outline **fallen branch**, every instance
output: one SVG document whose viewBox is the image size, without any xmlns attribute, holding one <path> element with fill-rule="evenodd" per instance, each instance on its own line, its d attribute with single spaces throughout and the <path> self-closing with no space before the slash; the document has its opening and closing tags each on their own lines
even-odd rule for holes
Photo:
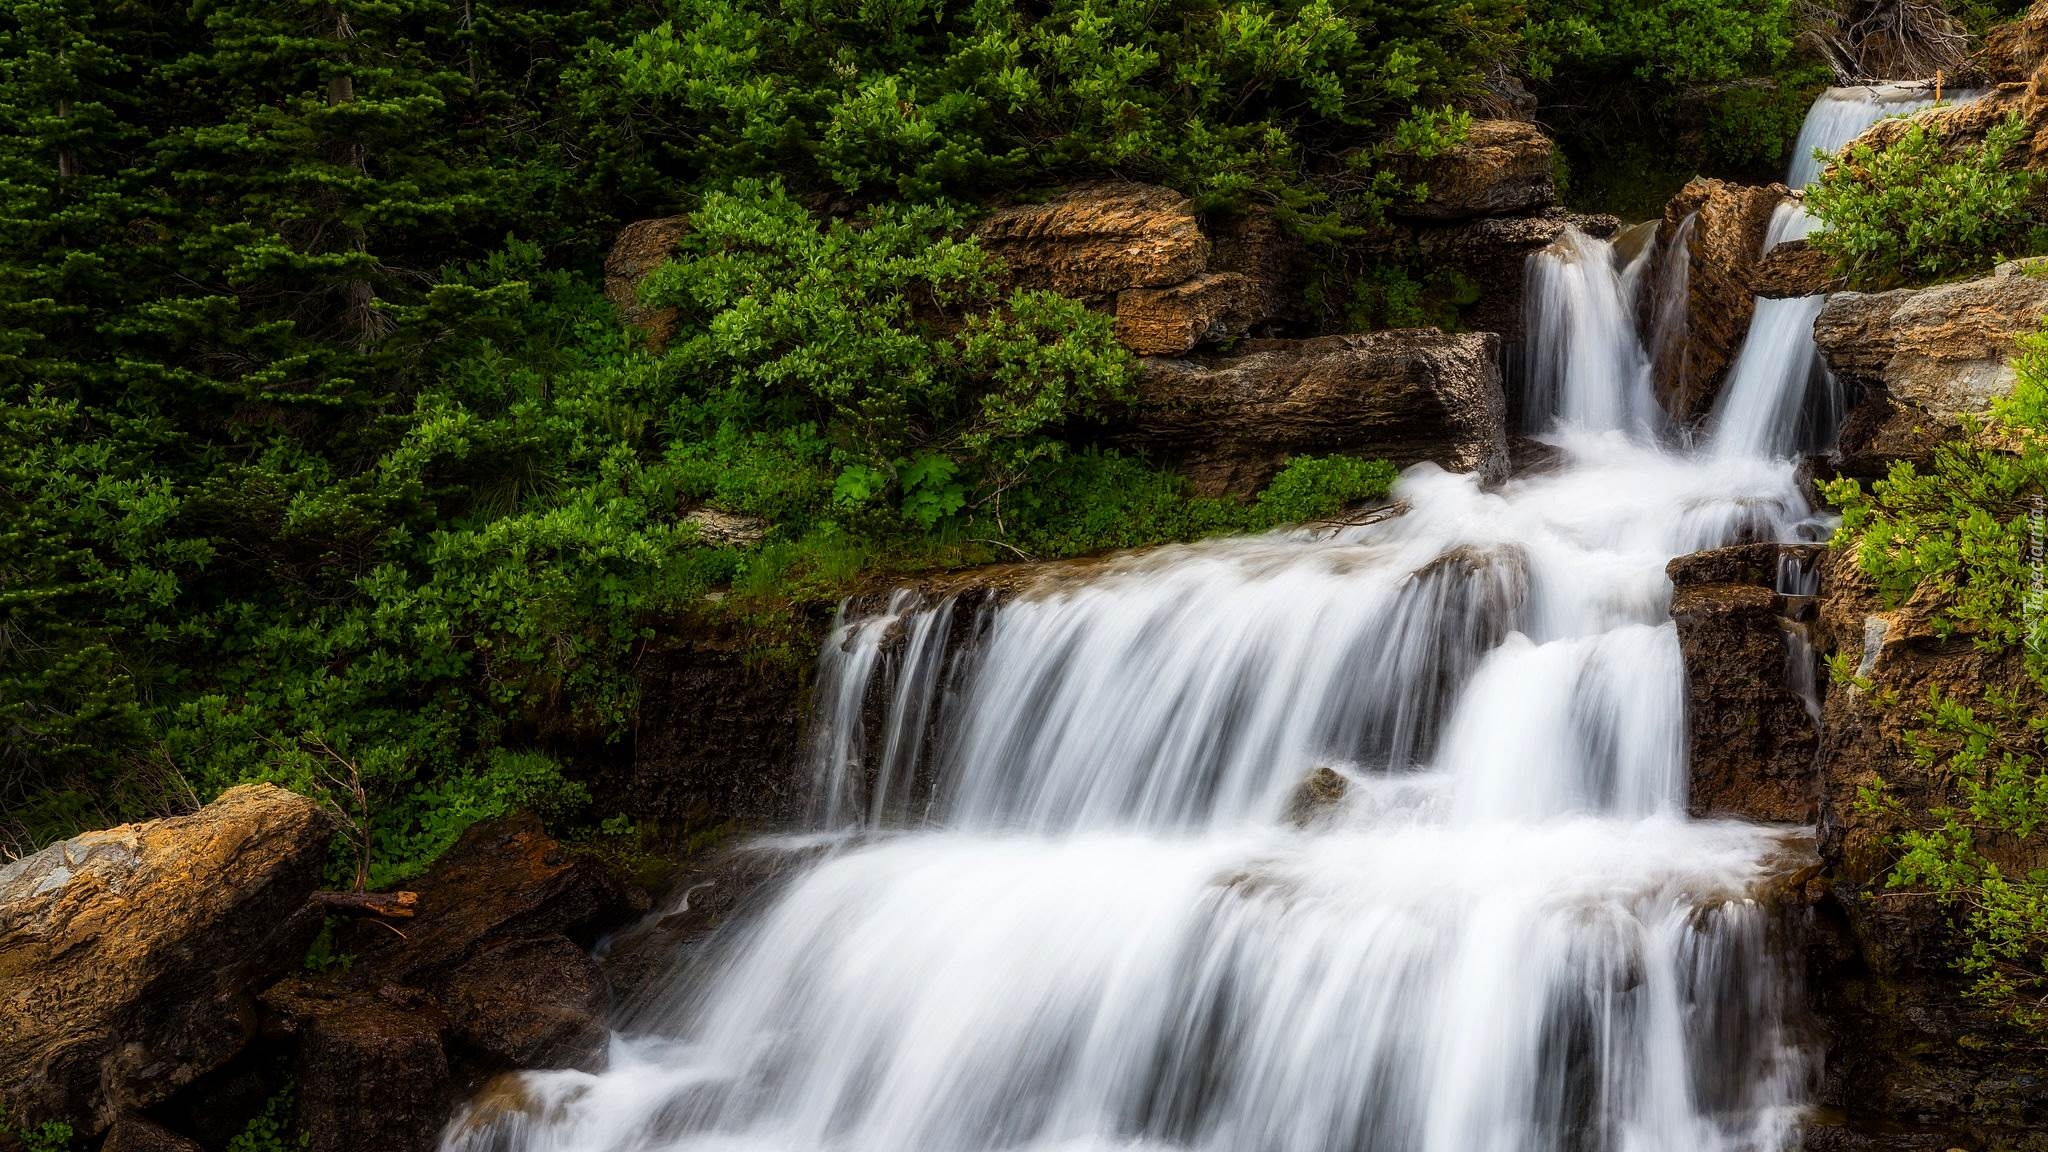
<svg viewBox="0 0 2048 1152">
<path fill-rule="evenodd" d="M 375 916 L 389 918 L 410 918 L 414 916 L 418 898 L 416 892 L 404 891 L 384 893 L 317 891 L 311 895 L 310 902 L 339 914 Z"/>
</svg>

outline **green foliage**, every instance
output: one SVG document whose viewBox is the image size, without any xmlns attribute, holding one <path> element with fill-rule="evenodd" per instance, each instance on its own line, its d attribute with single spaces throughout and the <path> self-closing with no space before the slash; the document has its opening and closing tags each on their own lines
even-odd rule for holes
<svg viewBox="0 0 2048 1152">
<path fill-rule="evenodd" d="M 1915 122 L 1883 150 L 1860 144 L 1838 160 L 1807 193 L 1808 208 L 1828 226 L 1811 237 L 1811 243 L 1834 260 L 1840 272 L 1860 287 L 1888 287 L 1903 283 L 1940 279 L 1987 269 L 1998 257 L 2023 254 L 2048 243 L 2040 198 L 2044 175 L 2010 163 L 2030 131 L 2017 112 L 1989 130 L 1981 142 L 1953 148 L 1945 145 L 1937 128 Z"/>
<path fill-rule="evenodd" d="M 59 1121 L 46 1121 L 31 1125 L 10 1119 L 5 1109 L 0 1107 L 0 1139 L 10 1139 L 23 1152 L 70 1152 L 76 1134 L 69 1124 Z"/>
<path fill-rule="evenodd" d="M 293 1114 L 295 1097 L 295 1085 L 288 1082 L 267 1099 L 262 1109 L 228 1144 L 226 1152 L 297 1152 L 311 1146 L 310 1133 L 294 1132 Z"/>
<path fill-rule="evenodd" d="M 1547 81 L 1579 70 L 1628 74 L 1640 79 L 1680 85 L 1732 80 L 1781 63 L 1791 51 L 1796 34 L 1792 0 L 1538 0 L 1530 5 L 1526 40 L 1531 75 Z"/>
<path fill-rule="evenodd" d="M 1991 429 L 2017 444 L 2013 452 L 1982 447 L 1976 435 L 1940 446 L 1926 474 L 1903 462 L 1865 493 L 1853 479 L 1831 482 L 1826 494 L 1844 510 L 1839 540 L 1888 597 L 1917 596 L 1939 606 L 1932 623 L 1945 636 L 1965 638 L 1992 658 L 2016 656 L 2020 676 L 2015 684 L 1988 683 L 1979 699 L 1965 700 L 1935 689 L 1921 708 L 1905 743 L 1919 769 L 1938 782 L 1948 801 L 1911 812 L 1882 786 L 1865 791 L 1863 809 L 1902 824 L 1898 859 L 1885 881 L 1890 887 L 1931 893 L 1956 912 L 1962 934 L 1957 966 L 1972 979 L 1972 994 L 2026 1027 L 2048 1020 L 2048 868 L 2013 868 L 2010 862 L 2039 859 L 2048 818 L 2048 624 L 2038 568 L 2048 483 L 2048 337 L 2042 337 L 2021 358 L 2014 393 L 1994 406 Z M 1838 681 L 1852 676 L 1845 663 L 1835 669 Z"/>
</svg>

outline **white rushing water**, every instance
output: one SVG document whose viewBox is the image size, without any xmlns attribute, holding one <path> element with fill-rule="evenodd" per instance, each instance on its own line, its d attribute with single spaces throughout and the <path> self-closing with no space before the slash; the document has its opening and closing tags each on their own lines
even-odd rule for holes
<svg viewBox="0 0 2048 1152">
<path fill-rule="evenodd" d="M 1816 538 L 1790 459 L 1809 379 L 1797 319 L 1762 315 L 1705 444 L 1677 448 L 1654 398 L 1634 316 L 1649 259 L 1575 233 L 1531 261 L 1528 398 L 1556 460 L 1495 487 L 1420 464 L 1398 482 L 1405 513 L 1365 524 L 1155 550 L 1049 583 L 981 613 L 899 592 L 882 612 L 841 620 L 823 653 L 812 739 L 813 819 L 833 842 L 671 991 L 613 1038 L 603 1072 L 528 1073 L 521 1107 L 483 1106 L 450 1124 L 449 1152 L 905 1152 L 1159 1150 L 1219 1152 L 1777 1152 L 1792 1147 L 1813 1060 L 1794 1038 L 1797 995 L 1780 921 L 1759 892 L 1807 844 L 1803 830 L 1686 819 L 1685 684 L 1664 570 L 1671 556 L 1743 540 Z M 1305 780 L 1343 780 L 1342 797 L 1306 812 L 1296 799 Z M 1834 143 L 1850 130 L 1832 95 L 1814 110 Z"/>
</svg>

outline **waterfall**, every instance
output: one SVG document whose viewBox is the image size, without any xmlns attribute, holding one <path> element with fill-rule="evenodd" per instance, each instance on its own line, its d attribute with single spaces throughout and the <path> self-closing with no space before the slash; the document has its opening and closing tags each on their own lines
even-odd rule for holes
<svg viewBox="0 0 2048 1152">
<path fill-rule="evenodd" d="M 1725 456 L 1785 455 L 1831 449 L 1847 402 L 1816 350 L 1811 333 L 1826 296 L 1822 295 L 1785 299 L 1757 299 L 1747 336 L 1708 421 L 1708 438 Z M 1881 118 L 1912 113 L 1935 104 L 1930 90 L 1911 84 L 1828 89 L 1812 105 L 1796 141 L 1787 184 L 1800 190 L 1818 179 L 1826 160 Z M 1788 202 L 1775 209 L 1764 243 L 1765 252 L 1783 242 L 1808 236 L 1818 225 L 1799 202 Z M 1968 100 L 1977 93 L 1960 91 L 1953 99 Z"/>
<path fill-rule="evenodd" d="M 1798 982 L 1770 883 L 1810 858 L 1811 830 L 1686 817 L 1685 681 L 1664 568 L 1671 556 L 1734 542 L 1818 536 L 1789 457 L 1813 349 L 1773 317 L 1756 326 L 1712 442 L 1696 451 L 1666 437 L 1633 317 L 1648 255 L 1571 232 L 1528 264 L 1528 409 L 1555 458 L 1496 487 L 1422 463 L 1404 472 L 1394 494 L 1405 511 L 1359 524 L 1153 549 L 1038 582 L 956 628 L 957 604 L 899 592 L 880 612 L 843 612 L 821 656 L 811 750 L 815 822 L 836 837 L 645 1015 L 621 1021 L 599 1070 L 537 1072 L 450 1123 L 447 1152 L 1008 1152 L 1787 1152 L 1794 1148 L 1814 1059 L 1798 1038 Z"/>
</svg>

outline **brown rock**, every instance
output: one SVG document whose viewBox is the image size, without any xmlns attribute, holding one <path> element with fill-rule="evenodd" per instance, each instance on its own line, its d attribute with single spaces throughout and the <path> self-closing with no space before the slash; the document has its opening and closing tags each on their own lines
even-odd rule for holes
<svg viewBox="0 0 2048 1152">
<path fill-rule="evenodd" d="M 1897 141 L 1915 124 L 1930 125 L 1947 148 L 1953 149 L 1980 142 L 1991 129 L 2016 113 L 2026 126 L 2025 136 L 2012 159 L 2036 169 L 2048 167 L 2048 68 L 2039 67 L 2023 81 L 2001 83 L 1979 99 L 1923 109 L 1908 116 L 1890 117 L 1877 121 L 1842 149 L 1841 156 L 1865 146 L 1879 151 Z"/>
<path fill-rule="evenodd" d="M 199 1144 L 146 1119 L 128 1114 L 114 1121 L 99 1152 L 204 1152 Z"/>
<path fill-rule="evenodd" d="M 524 814 L 475 825 L 413 887 L 418 893 L 417 915 L 406 925 L 404 937 L 369 927 L 357 933 L 356 974 L 382 982 L 425 986 L 504 939 L 555 934 L 591 941 L 605 928 L 636 913 L 630 898 L 600 861 L 570 851 L 546 835 L 536 818 Z"/>
<path fill-rule="evenodd" d="M 1732 815 L 1767 821 L 1809 821 L 1818 803 L 1814 758 L 1818 735 L 1806 705 L 1788 683 L 1788 629 L 1775 584 L 1778 546 L 1769 543 L 1720 549 L 1676 559 L 1666 569 L 1675 584 L 1671 607 L 1687 672 L 1691 770 L 1689 810 L 1693 815 Z"/>
<path fill-rule="evenodd" d="M 1262 325 L 1301 323 L 1308 319 L 1304 298 L 1310 263 L 1301 243 L 1287 232 L 1270 209 L 1255 207 L 1240 215 L 1215 221 L 1208 230 L 1212 244 L 1208 271 L 1239 273 L 1247 280 L 1246 306 L 1256 333 L 1263 335 L 1276 334 L 1259 330 Z"/>
<path fill-rule="evenodd" d="M 759 545 L 766 536 L 767 522 L 761 518 L 707 508 L 696 508 L 684 515 L 682 521 L 696 526 L 700 543 L 717 548 L 744 548 Z"/>
<path fill-rule="evenodd" d="M 1505 467 L 1504 405 L 1497 366 L 1498 340 L 1490 333 L 1447 335 L 1428 328 L 1290 341 L 1255 341 L 1228 355 L 1146 360 L 1125 442 L 1175 458 L 1201 492 L 1246 494 L 1265 484 L 1291 454 L 1342 452 L 1384 458 L 1401 465 L 1432 459 L 1449 470 L 1493 473 Z"/>
<path fill-rule="evenodd" d="M 1764 298 L 1792 298 L 1824 294 L 1840 287 L 1832 260 L 1801 237 L 1781 243 L 1764 254 L 1754 273 L 1753 295 Z"/>
<path fill-rule="evenodd" d="M 442 1042 L 447 1023 L 435 1005 L 415 989 L 386 988 L 381 994 L 354 984 L 335 985 L 297 977 L 271 989 L 264 997 L 274 1029 L 297 1038 L 297 1053 L 293 1068 L 300 1130 L 309 1135 L 311 1152 L 429 1152 L 454 1103 L 449 1062 Z"/>
<path fill-rule="evenodd" d="M 1348 781 L 1339 773 L 1327 766 L 1319 766 L 1303 780 L 1290 800 L 1288 815 L 1293 823 L 1303 826 L 1311 825 L 1341 804 L 1348 790 Z"/>
<path fill-rule="evenodd" d="M 1840 377 L 1870 389 L 1881 389 L 1893 403 L 1951 423 L 1962 414 L 1981 413 L 1991 399 L 2009 392 L 2017 375 L 2012 362 L 2018 340 L 2039 330 L 2048 310 L 2048 279 L 2007 274 L 1966 282 L 1872 294 L 1844 292 L 1831 295 L 1815 322 L 1815 339 L 1830 368 Z"/>
<path fill-rule="evenodd" d="M 1179 284 L 1161 288 L 1131 288 L 1118 293 L 1116 308 L 1116 330 L 1119 341 L 1142 355 L 1179 355 L 1200 345 L 1224 342 L 1244 335 L 1254 318 L 1251 284 L 1242 273 L 1203 273 Z"/>
<path fill-rule="evenodd" d="M 1082 298 L 1115 294 L 1125 289 L 1176 284 L 1205 271 L 1210 245 L 1198 226 L 1191 201 L 1170 189 L 1135 183 L 1099 183 L 1069 189 L 1040 204 L 1019 204 L 992 212 L 974 230 L 984 248 L 1004 260 L 1013 283 Z"/>
<path fill-rule="evenodd" d="M 1473 120 L 1467 139 L 1437 156 L 1426 158 L 1395 156 L 1390 163 L 1407 183 L 1426 185 L 1427 193 L 1419 202 L 1399 204 L 1393 209 L 1398 216 L 1417 219 L 1455 220 L 1541 211 L 1556 203 L 1552 173 L 1552 141 L 1532 124 L 1511 120 Z"/>
<path fill-rule="evenodd" d="M 2048 3 L 2036 2 L 2020 18 L 1995 26 L 1985 35 L 1982 48 L 1975 62 L 1991 81 L 1998 83 L 2027 81 L 2048 59 Z"/>
<path fill-rule="evenodd" d="M 1696 177 L 1667 203 L 1658 238 L 1658 256 L 1648 303 L 1655 320 L 1652 343 L 1656 392 L 1667 412 L 1678 421 L 1702 418 L 1712 407 L 1728 367 L 1741 347 L 1755 306 L 1752 287 L 1773 213 L 1790 193 L 1781 185 L 1753 187 Z"/>
<path fill-rule="evenodd" d="M 320 918 L 305 909 L 325 863 L 333 824 L 314 802 L 271 785 L 236 787 L 193 815 L 126 825 L 54 844 L 0 869 L 0 1098 L 18 1116 L 66 1120 L 85 1133 L 101 1133 L 124 1112 L 148 1108 L 241 1050 L 255 1028 L 254 993 L 301 959 Z"/>
<path fill-rule="evenodd" d="M 559 932 L 489 941 L 440 983 L 440 994 L 452 1024 L 454 1038 L 494 1065 L 517 1069 L 580 1063 L 599 1051 L 606 1038 L 605 1016 L 610 991 L 600 965 L 589 953 Z"/>
<path fill-rule="evenodd" d="M 649 347 L 659 352 L 672 337 L 679 317 L 673 308 L 650 308 L 640 304 L 637 293 L 641 280 L 673 255 L 680 239 L 690 231 L 687 217 L 678 216 L 637 221 L 624 227 L 605 260 L 604 293 L 626 324 L 641 329 Z"/>
</svg>

